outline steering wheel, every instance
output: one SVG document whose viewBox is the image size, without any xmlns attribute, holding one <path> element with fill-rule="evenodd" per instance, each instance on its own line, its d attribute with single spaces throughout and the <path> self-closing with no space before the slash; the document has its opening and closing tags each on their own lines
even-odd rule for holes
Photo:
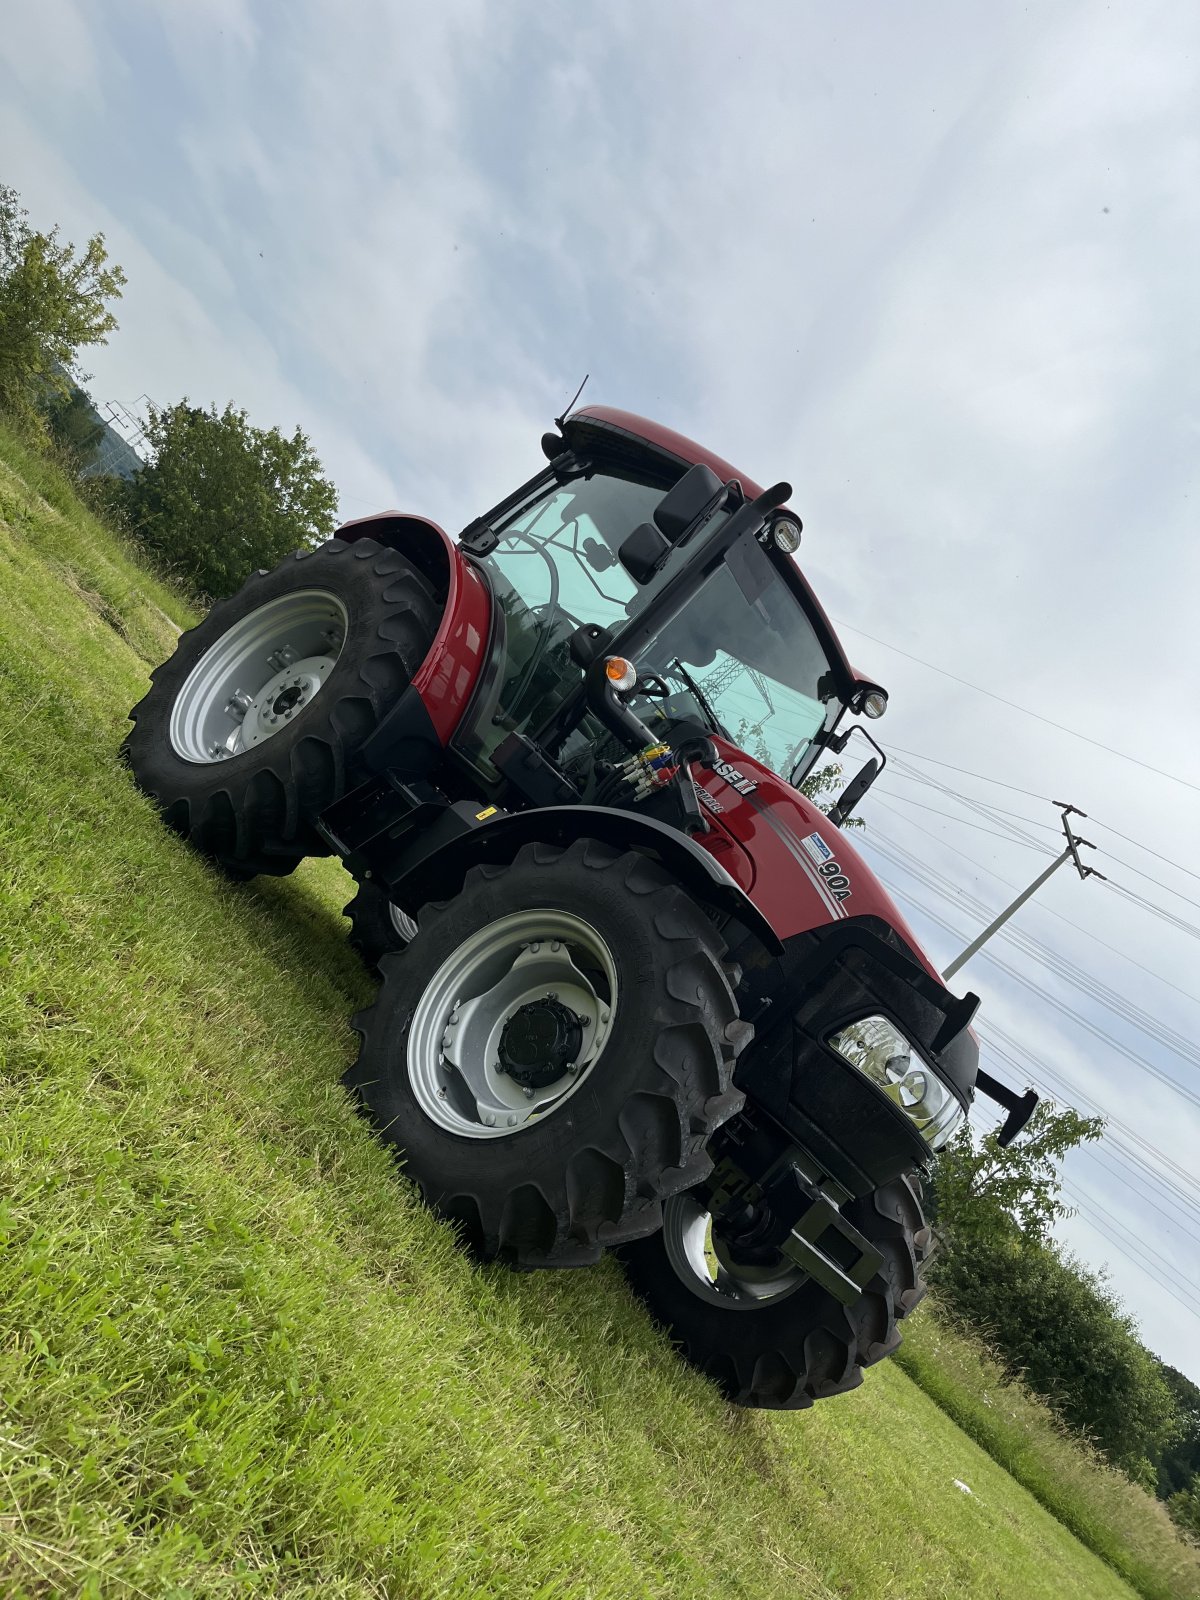
<svg viewBox="0 0 1200 1600">
<path fill-rule="evenodd" d="M 574 616 L 558 603 L 557 595 L 558 583 L 555 571 L 551 597 L 544 604 L 527 608 L 530 615 L 535 618 L 545 618 L 544 625 L 537 629 L 534 647 L 522 671 L 520 679 L 509 699 L 510 715 L 515 713 L 532 682 L 549 645 L 553 624 L 559 617 L 564 618 L 576 628 L 583 626 Z"/>
</svg>

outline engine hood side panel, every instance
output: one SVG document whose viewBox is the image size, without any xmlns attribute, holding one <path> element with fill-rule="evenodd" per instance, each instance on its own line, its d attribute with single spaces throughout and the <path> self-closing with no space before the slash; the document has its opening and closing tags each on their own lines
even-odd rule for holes
<svg viewBox="0 0 1200 1600">
<path fill-rule="evenodd" d="M 723 740 L 715 739 L 724 765 L 744 781 L 707 769 L 693 772 L 709 797 L 709 820 L 742 849 L 751 864 L 751 882 L 735 872 L 782 939 L 854 917 L 871 916 L 893 928 L 930 976 L 940 979 L 901 912 L 844 832 L 833 825 L 813 803 L 756 760 Z"/>
</svg>

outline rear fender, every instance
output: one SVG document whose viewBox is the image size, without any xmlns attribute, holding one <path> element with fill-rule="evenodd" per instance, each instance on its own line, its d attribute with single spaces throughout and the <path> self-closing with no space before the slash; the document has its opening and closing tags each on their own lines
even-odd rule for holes
<svg viewBox="0 0 1200 1600">
<path fill-rule="evenodd" d="M 443 607 L 442 619 L 429 651 L 400 705 L 405 708 L 398 721 L 406 726 L 421 725 L 443 750 L 454 734 L 482 672 L 487 657 L 492 617 L 491 595 L 483 575 L 464 556 L 460 548 L 438 524 L 420 516 L 389 512 L 342 525 L 335 536 L 349 543 L 366 537 L 403 554 L 430 580 Z M 379 752 L 387 749 L 386 721 L 375 736 Z M 371 763 L 382 770 L 386 760 Z"/>
<path fill-rule="evenodd" d="M 427 901 L 449 899 L 459 892 L 468 869 L 479 864 L 507 864 L 527 842 L 545 842 L 565 847 L 581 838 L 594 838 L 617 849 L 635 851 L 658 863 L 701 904 L 737 919 L 771 956 L 781 954 L 782 946 L 770 923 L 718 861 L 690 837 L 661 822 L 625 811 L 582 805 L 537 808 L 510 814 L 482 824 L 417 861 L 390 889 L 393 900 L 414 914 Z"/>
</svg>

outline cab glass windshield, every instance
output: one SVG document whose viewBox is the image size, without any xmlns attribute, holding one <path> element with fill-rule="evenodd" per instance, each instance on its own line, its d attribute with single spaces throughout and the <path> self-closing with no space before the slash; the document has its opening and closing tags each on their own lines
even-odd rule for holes
<svg viewBox="0 0 1200 1600">
<path fill-rule="evenodd" d="M 498 604 L 502 646 L 478 715 L 459 748 L 490 769 L 490 755 L 510 731 L 533 733 L 582 682 L 582 671 L 569 654 L 569 638 L 583 624 L 597 624 L 615 633 L 651 603 L 689 555 L 686 547 L 673 553 L 651 584 L 638 586 L 619 563 L 618 547 L 638 524 L 651 520 L 665 488 L 604 474 L 557 487 L 517 512 L 500 530 L 500 544 L 483 562 Z M 839 707 L 828 662 L 802 608 L 768 554 L 751 540 L 731 551 L 732 565 L 719 565 L 685 610 L 639 652 L 638 667 L 661 678 L 656 701 L 637 700 L 637 712 L 648 722 L 689 718 L 702 721 L 785 777 L 803 760 L 817 732 L 834 721 Z M 567 742 L 577 757 L 610 737 L 588 717 Z"/>
<path fill-rule="evenodd" d="M 720 565 L 686 607 L 640 654 L 639 669 L 659 675 L 672 693 L 656 710 L 688 714 L 727 736 L 731 742 L 786 779 L 813 752 L 816 736 L 831 725 L 842 708 L 829 662 L 813 628 L 769 555 L 759 545 L 747 542 L 735 567 Z M 646 708 L 640 699 L 636 708 L 647 722 Z"/>
</svg>

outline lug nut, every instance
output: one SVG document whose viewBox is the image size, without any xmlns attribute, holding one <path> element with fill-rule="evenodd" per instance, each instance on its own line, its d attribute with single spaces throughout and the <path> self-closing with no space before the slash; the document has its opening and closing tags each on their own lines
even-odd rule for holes
<svg viewBox="0 0 1200 1600">
<path fill-rule="evenodd" d="M 533 1099 L 534 1089 L 530 1086 L 524 1086 L 522 1091 L 525 1098 L 529 1099 Z"/>
</svg>

